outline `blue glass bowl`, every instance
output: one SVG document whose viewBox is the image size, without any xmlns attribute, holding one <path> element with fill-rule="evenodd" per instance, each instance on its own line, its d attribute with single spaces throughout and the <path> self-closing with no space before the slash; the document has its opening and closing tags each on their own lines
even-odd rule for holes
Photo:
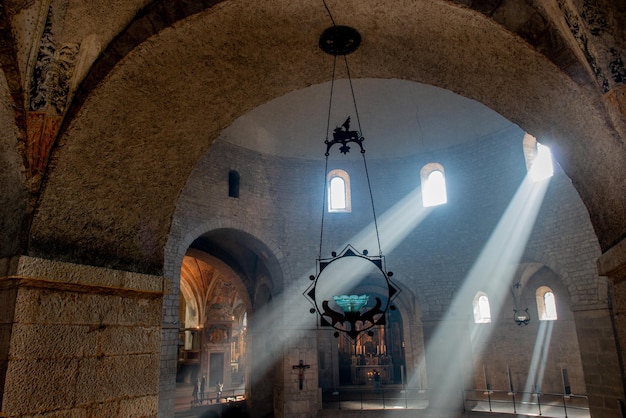
<svg viewBox="0 0 626 418">
<path fill-rule="evenodd" d="M 344 312 L 358 312 L 368 301 L 370 295 L 343 295 L 339 296 L 333 296 L 334 301 L 339 305 Z"/>
</svg>

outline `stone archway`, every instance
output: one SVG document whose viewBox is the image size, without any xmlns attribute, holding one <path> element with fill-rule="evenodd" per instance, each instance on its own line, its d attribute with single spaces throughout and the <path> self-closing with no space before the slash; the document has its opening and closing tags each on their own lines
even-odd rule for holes
<svg viewBox="0 0 626 418">
<path fill-rule="evenodd" d="M 311 36 L 330 24 L 319 2 L 257 4 L 253 2 L 201 2 L 196 5 L 156 1 L 150 11 L 143 9 L 104 53 L 101 62 L 113 57 L 104 68 L 95 64 L 64 124 L 43 184 L 33 195 L 36 211 L 27 210 L 26 180 L 14 175 L 2 177 L 9 190 L 18 190 L 8 204 L 7 255 L 14 255 L 16 237 L 30 238 L 23 250 L 36 257 L 160 275 L 169 258 L 183 257 L 165 245 L 173 226 L 178 195 L 200 157 L 224 128 L 246 111 L 287 92 L 327 80 L 327 62 L 322 59 Z M 584 200 L 604 252 L 625 236 L 625 186 L 620 175 L 624 159 L 623 141 L 616 134 L 593 84 L 564 73 L 539 51 L 544 45 L 525 40 L 505 25 L 500 25 L 476 11 L 447 0 L 424 5 L 409 1 L 392 8 L 350 1 L 334 8 L 336 16 L 361 29 L 370 43 L 354 60 L 358 78 L 394 78 L 421 81 L 455 91 L 485 103 L 542 140 L 553 143 L 558 158 Z M 23 87 L 15 58 L 18 46 L 9 46 L 7 71 L 11 95 L 19 99 Z M 5 116 L 15 110 L 17 127 L 23 130 L 23 106 L 10 106 L 7 99 Z M 169 328 L 174 305 L 166 302 L 164 325 Z M 13 133 L 6 133 L 2 141 L 13 151 Z M 20 168 L 14 157 L 10 163 L 16 173 Z M 120 29 L 130 18 L 115 23 Z M 614 266 L 602 270 L 616 273 Z M 3 117 L 3 126 L 13 130 Z"/>
<path fill-rule="evenodd" d="M 218 382 L 223 385 L 223 397 L 243 395 L 242 378 L 245 372 L 245 362 L 241 361 L 246 355 L 246 327 L 243 320 L 251 310 L 251 302 L 242 281 L 229 266 L 217 258 L 201 251 L 191 249 L 183 259 L 180 278 L 181 293 L 179 311 L 181 327 L 179 333 L 178 365 L 176 375 L 176 383 L 183 389 L 201 380 L 200 400 L 209 399 L 215 401 Z M 192 393 L 192 389 L 187 388 L 188 395 Z M 187 406 L 183 403 L 177 401 L 177 405 Z M 185 393 L 181 390 L 177 390 L 177 394 Z"/>
<path fill-rule="evenodd" d="M 185 326 L 185 318 L 181 318 L 184 347 L 179 355 L 179 364 L 193 368 L 183 376 L 176 375 L 177 386 L 188 388 L 187 392 L 191 393 L 190 384 L 202 377 L 206 377 L 206 393 L 211 402 L 215 402 L 217 383 L 223 383 L 223 399 L 231 395 L 237 399 L 244 394 L 247 408 L 255 416 L 265 416 L 272 412 L 275 373 L 272 367 L 267 367 L 268 356 L 257 354 L 268 346 L 273 350 L 271 333 L 264 326 L 263 321 L 256 319 L 270 307 L 274 292 L 281 277 L 276 275 L 280 268 L 268 247 L 256 238 L 239 230 L 228 228 L 219 228 L 204 233 L 192 242 L 181 264 L 181 309 L 188 312 L 187 305 L 197 310 L 189 323 L 198 322 L 194 330 Z M 246 315 L 246 329 L 240 327 L 242 314 Z M 234 354 L 233 342 L 245 350 Z M 169 375 L 162 370 L 162 379 L 172 380 L 174 376 Z M 182 401 L 177 400 L 176 405 L 184 405 Z M 231 369 L 236 362 L 238 370 Z M 194 345 L 195 340 L 201 341 Z"/>
<path fill-rule="evenodd" d="M 223 2 L 164 28 L 139 45 L 125 42 L 134 35 L 128 32 L 112 54 L 125 56 L 97 77 L 82 104 L 89 112 L 75 111 L 61 132 L 60 142 L 70 145 L 56 150 L 32 226 L 31 253 L 82 260 L 93 264 L 118 263 L 118 267 L 157 272 L 163 267 L 163 251 L 179 191 L 198 161 L 225 127 L 247 111 L 283 94 L 330 79 L 330 61 L 317 47 L 317 35 L 330 24 L 324 9 L 318 2 L 276 3 L 272 6 L 251 2 Z M 366 43 L 350 58 L 355 78 L 406 79 L 442 87 L 487 105 L 549 145 L 578 190 L 590 212 L 602 249 L 610 248 L 624 233 L 623 219 L 612 221 L 618 213 L 626 213 L 625 203 L 617 197 L 626 194 L 624 182 L 612 175 L 614 167 L 620 167 L 625 157 L 624 147 L 593 92 L 576 82 L 528 44 L 482 14 L 444 1 L 436 2 L 407 2 L 382 10 L 372 5 L 366 9 L 356 2 L 342 2 L 334 11 L 337 18 L 359 28 Z M 104 225 L 116 224 L 110 236 L 101 234 Z M 145 239 L 141 240 L 120 231 L 138 231 Z M 158 193 L 145 185 L 148 178 L 158 186 Z M 90 201 L 98 201 L 99 211 L 90 211 Z M 141 25 L 136 26 L 140 39 L 146 39 Z M 167 154 L 167 164 L 154 164 Z M 137 159 L 136 149 L 148 150 Z M 123 261 L 111 248 L 125 254 Z M 140 206 L 142 217 L 131 211 Z"/>
</svg>

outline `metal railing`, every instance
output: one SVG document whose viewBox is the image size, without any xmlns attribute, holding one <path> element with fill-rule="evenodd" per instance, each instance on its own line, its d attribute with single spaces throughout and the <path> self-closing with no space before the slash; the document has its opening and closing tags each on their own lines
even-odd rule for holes
<svg viewBox="0 0 626 418">
<path fill-rule="evenodd" d="M 369 410 L 392 409 L 426 409 L 428 403 L 426 391 L 419 389 L 405 389 L 390 387 L 377 389 L 367 388 L 362 389 L 354 388 L 343 388 L 337 391 L 331 392 L 322 392 L 323 409 Z"/>
<path fill-rule="evenodd" d="M 577 418 L 590 417 L 587 396 L 583 395 L 561 394 L 555 393 L 528 392 L 497 390 L 472 389 L 464 391 L 464 406 L 466 410 L 486 412 L 506 413 L 554 417 Z"/>
<path fill-rule="evenodd" d="M 463 406 L 466 411 L 472 411 L 552 417 L 579 418 L 590 418 L 587 396 L 566 394 L 548 393 L 512 392 L 501 390 L 468 389 L 463 391 Z M 428 391 L 421 389 L 386 387 L 377 389 L 369 387 L 365 388 L 342 388 L 333 392 L 322 392 L 323 409 L 350 410 L 412 409 L 425 409 L 429 406 Z"/>
<path fill-rule="evenodd" d="M 192 407 L 204 405 L 208 405 L 216 403 L 231 402 L 242 400 L 244 399 L 245 393 L 244 389 L 236 388 L 238 389 L 231 389 L 222 391 L 218 401 L 217 392 L 205 392 L 203 396 L 198 396 L 197 400 L 193 399 L 190 401 Z"/>
</svg>

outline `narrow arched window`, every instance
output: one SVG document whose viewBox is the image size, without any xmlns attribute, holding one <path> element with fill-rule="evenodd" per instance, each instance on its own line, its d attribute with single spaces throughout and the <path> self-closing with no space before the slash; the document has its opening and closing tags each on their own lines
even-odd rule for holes
<svg viewBox="0 0 626 418">
<path fill-rule="evenodd" d="M 557 316 L 556 305 L 554 293 L 550 291 L 545 293 L 544 295 L 545 315 L 544 319 L 549 320 L 556 320 Z"/>
<path fill-rule="evenodd" d="M 351 212 L 350 186 L 349 175 L 343 170 L 337 169 L 329 172 L 328 177 L 328 208 L 329 212 Z"/>
<path fill-rule="evenodd" d="M 430 163 L 423 167 L 420 174 L 421 178 L 422 192 L 422 200 L 424 207 L 428 207 L 441 205 L 447 203 L 447 195 L 444 168 L 440 164 L 434 163 Z"/>
<path fill-rule="evenodd" d="M 228 180 L 228 193 L 229 197 L 239 198 L 239 190 L 240 176 L 238 172 L 234 170 L 230 170 L 232 171 L 229 171 Z"/>
<path fill-rule="evenodd" d="M 478 292 L 474 298 L 473 305 L 474 323 L 491 323 L 491 315 L 489 301 L 487 295 L 483 292 Z"/>
<path fill-rule="evenodd" d="M 556 320 L 557 318 L 556 298 L 554 293 L 548 286 L 542 286 L 537 289 L 536 296 L 537 305 L 538 311 L 538 316 L 540 320 Z"/>
<path fill-rule="evenodd" d="M 547 179 L 553 176 L 554 170 L 551 151 L 548 147 L 537 142 L 536 138 L 526 133 L 523 140 L 523 145 L 524 153 L 528 174 L 532 181 L 536 182 Z"/>
</svg>

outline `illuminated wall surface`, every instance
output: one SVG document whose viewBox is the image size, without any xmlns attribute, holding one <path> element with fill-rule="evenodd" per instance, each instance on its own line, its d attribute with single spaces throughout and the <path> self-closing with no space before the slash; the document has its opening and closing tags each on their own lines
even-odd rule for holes
<svg viewBox="0 0 626 418">
<path fill-rule="evenodd" d="M 216 375 L 241 382 L 253 418 L 315 418 L 323 403 L 321 394 L 375 376 L 373 366 L 384 362 L 380 384 L 398 384 L 398 369 L 408 386 L 426 389 L 431 416 L 454 417 L 463 409 L 448 394 L 464 388 L 503 390 L 586 393 L 592 418 L 615 418 L 624 410 L 624 348 L 626 344 L 626 84 L 623 1 L 434 0 L 389 2 L 346 0 L 225 0 L 221 1 L 129 0 L 107 2 L 51 0 L 3 2 L 0 15 L 0 328 L 0 416 L 172 417 L 177 401 L 177 384 L 190 385 L 194 368 L 177 383 L 181 363 L 197 364 L 196 372 L 208 372 L 208 386 L 216 388 Z M 318 259 L 350 244 L 358 251 L 379 252 L 360 153 L 330 156 L 328 170 L 345 170 L 348 193 L 322 221 L 325 136 L 351 116 L 351 129 L 362 130 L 382 250 L 399 292 L 389 330 L 375 332 L 353 348 L 317 327 L 318 319 L 304 294 Z M 363 42 L 349 57 L 358 115 L 350 96 L 345 67 L 332 76 L 333 57 L 320 50 L 319 38 L 333 22 L 357 29 Z M 525 131 L 550 148 L 558 164 L 551 179 L 532 183 L 527 177 L 528 141 L 523 147 Z M 426 171 L 436 168 L 445 175 L 446 195 L 431 196 L 447 203 L 423 208 L 421 191 Z M 548 288 L 556 297 L 556 321 L 539 321 L 536 303 Z M 487 296 L 491 322 L 474 323 L 476 299 Z M 521 327 L 513 322 L 514 308 L 521 323 L 527 307 L 531 322 Z M 328 112 L 331 77 L 337 99 Z"/>
<path fill-rule="evenodd" d="M 367 156 L 383 251 L 394 280 L 402 290 L 395 302 L 401 319 L 396 323 L 395 343 L 398 360 L 405 367 L 407 383 L 419 387 L 450 391 L 452 383 L 463 379 L 466 388 L 487 388 L 508 390 L 512 383 L 516 391 L 565 393 L 562 370 L 566 368 L 568 389 L 574 394 L 587 394 L 581 355 L 597 355 L 596 347 L 584 346 L 582 318 L 599 307 L 606 307 L 607 297 L 603 278 L 596 277 L 594 263 L 600 253 L 585 210 L 566 176 L 556 167 L 554 177 L 536 184 L 525 178 L 527 173 L 522 147 L 523 132 L 514 126 L 471 145 L 461 145 L 433 153 L 381 160 Z M 322 161 L 282 158 L 259 154 L 218 142 L 199 164 L 180 200 L 178 219 L 186 219 L 185 228 L 193 230 L 233 228 L 253 235 L 270 248 L 277 248 L 282 279 L 273 285 L 282 288 L 280 318 L 257 322 L 271 328 L 273 320 L 285 328 L 285 341 L 293 341 L 289 334 L 314 325 L 316 319 L 302 294 L 309 284 L 308 276 L 313 273 L 318 252 L 324 176 Z M 377 250 L 369 198 L 360 160 L 332 159 L 329 169 L 342 168 L 351 175 L 352 213 L 324 214 L 323 258 L 349 243 L 360 249 Z M 335 341 L 325 338 L 304 344 L 307 362 L 319 361 L 318 384 L 324 390 L 355 382 L 349 371 L 351 347 L 341 340 L 338 355 Z M 445 167 L 448 203 L 424 210 L 419 193 L 421 166 L 434 161 Z M 547 285 L 556 297 L 557 321 L 539 321 L 535 290 Z M 226 198 L 226 181 L 205 182 L 207 178 L 218 179 L 234 165 L 241 173 L 241 193 L 238 200 Z M 488 294 L 492 323 L 474 324 L 472 301 L 479 290 Z M 512 318 L 515 309 L 529 309 L 531 320 L 528 326 L 517 326 Z M 611 326 L 605 309 L 599 328 Z M 521 282 L 521 292 L 514 297 L 513 284 Z M 242 246 L 253 246 L 242 237 Z M 366 350 L 364 340 L 357 350 Z M 295 356 L 285 362 L 298 363 Z M 193 217 L 198 225 L 188 224 Z"/>
</svg>

